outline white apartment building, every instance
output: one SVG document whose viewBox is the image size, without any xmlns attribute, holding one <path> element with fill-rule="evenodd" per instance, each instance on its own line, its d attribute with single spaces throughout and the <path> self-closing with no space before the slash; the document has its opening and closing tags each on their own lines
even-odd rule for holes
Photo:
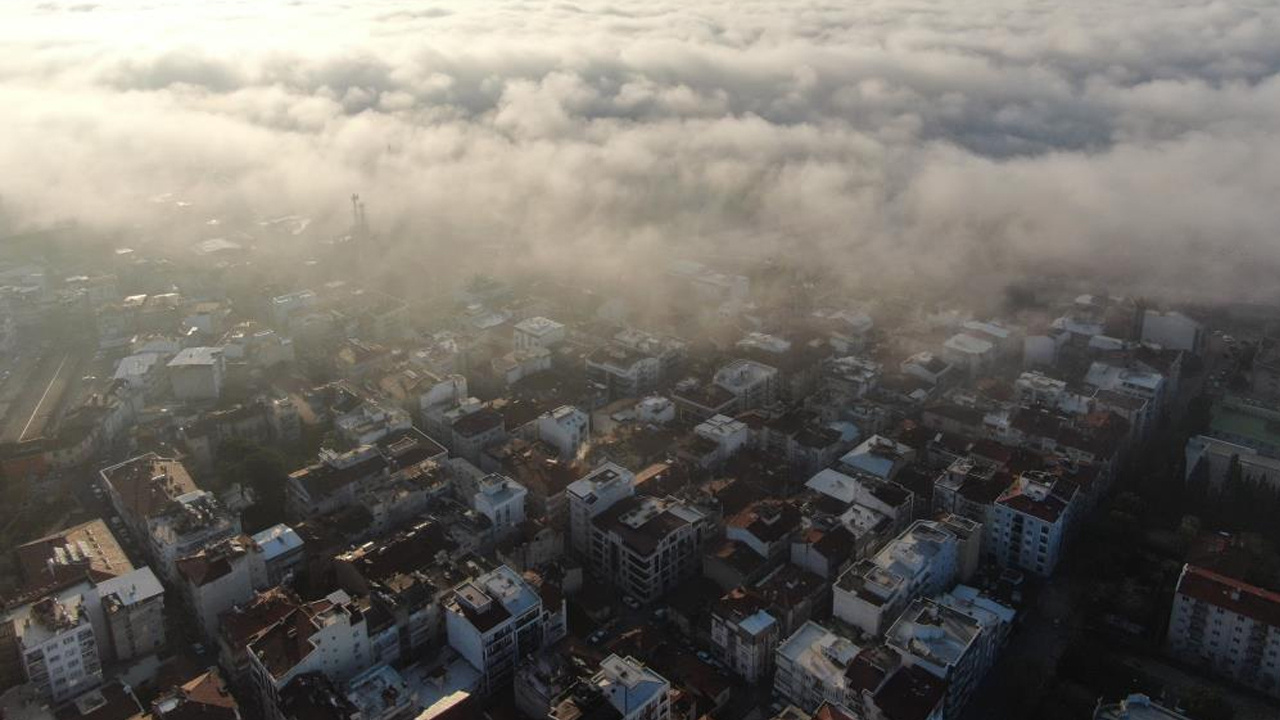
<svg viewBox="0 0 1280 720">
<path fill-rule="evenodd" d="M 989 369 L 995 362 L 998 357 L 996 345 L 989 340 L 976 336 L 979 334 L 962 332 L 952 336 L 944 342 L 941 354 L 943 360 L 970 377 L 976 377 Z"/>
<path fill-rule="evenodd" d="M 557 607 L 545 607 L 539 593 L 515 571 L 504 565 L 492 571 L 458 586 L 444 603 L 446 631 L 449 645 L 484 676 L 484 689 L 490 693 L 510 681 L 520 660 L 541 647 L 559 640 L 565 627 L 565 603 L 561 598 Z"/>
<path fill-rule="evenodd" d="M 915 377 L 935 386 L 942 384 L 954 371 L 953 365 L 942 358 L 928 351 L 922 351 L 911 356 L 899 364 L 899 369 L 903 374 Z"/>
<path fill-rule="evenodd" d="M 998 498 L 991 507 L 989 528 L 983 533 L 986 554 L 1002 567 L 1015 567 L 1040 576 L 1050 576 L 1056 567 L 1082 502 L 1078 486 L 1070 480 L 1046 472 L 1030 471 L 1021 474 Z"/>
<path fill-rule="evenodd" d="M 510 478 L 497 474 L 490 474 L 480 480 L 478 490 L 472 498 L 472 508 L 487 518 L 493 525 L 495 537 L 504 537 L 525 521 L 525 501 L 527 494 L 526 488 Z"/>
<path fill-rule="evenodd" d="M 885 643 L 900 654 L 905 665 L 922 668 L 947 683 L 944 718 L 954 720 L 961 715 L 974 690 L 995 661 L 1002 635 L 999 627 L 988 626 L 969 614 L 929 599 L 917 598 L 888 631 Z"/>
<path fill-rule="evenodd" d="M 719 462 L 725 462 L 750 442 L 750 430 L 745 423 L 727 416 L 718 414 L 695 426 L 694 431 L 696 435 L 716 444 L 716 457 Z"/>
<path fill-rule="evenodd" d="M 698 571 L 700 549 L 708 529 L 709 519 L 701 511 L 673 498 L 638 497 L 632 496 L 621 500 L 592 520 L 591 565 L 596 572 L 642 602 L 655 600 Z"/>
<path fill-rule="evenodd" d="M 353 410 L 334 419 L 334 427 L 340 437 L 354 446 L 371 445 L 398 431 L 407 430 L 412 427 L 412 419 L 408 413 L 398 408 L 370 401 L 366 401 Z"/>
<path fill-rule="evenodd" d="M 775 656 L 774 694 L 784 705 L 788 703 L 812 714 L 825 702 L 845 706 L 849 705 L 850 691 L 847 670 L 862 649 L 851 641 L 832 632 L 810 620 L 778 647 Z"/>
<path fill-rule="evenodd" d="M 340 589 L 323 599 L 303 604 L 254 637 L 246 649 L 252 679 L 267 717 L 282 720 L 279 710 L 280 691 L 296 677 L 309 673 L 320 673 L 336 682 L 344 682 L 375 664 L 367 629 L 365 615 L 359 604 Z"/>
<path fill-rule="evenodd" d="M 12 633 L 16 641 L 16 651 L 26 676 L 38 695 L 59 704 L 101 684 L 103 679 L 98 645 L 90 615 L 90 591 L 86 583 L 71 589 L 14 609 L 5 616 L 7 633 Z"/>
<path fill-rule="evenodd" d="M 713 383 L 738 398 L 737 409 L 743 411 L 759 408 L 772 404 L 778 396 L 779 374 L 777 369 L 759 362 L 738 358 L 716 371 Z"/>
<path fill-rule="evenodd" d="M 219 616 L 236 606 L 252 599 L 255 591 L 251 566 L 255 557 L 246 538 L 239 537 L 224 540 L 205 547 L 196 553 L 178 559 L 176 563 L 181 589 L 187 605 L 196 618 L 197 626 L 207 640 L 216 640 L 219 624 Z"/>
<path fill-rule="evenodd" d="M 592 532 L 592 519 L 612 506 L 618 501 L 634 495 L 635 485 L 635 474 L 623 467 L 611 462 L 606 462 L 585 476 L 571 483 L 566 490 L 569 513 L 569 526 L 571 546 L 583 558 L 590 554 Z"/>
<path fill-rule="evenodd" d="M 1213 673 L 1254 688 L 1274 697 L 1280 697 L 1280 593 L 1272 592 L 1206 569 L 1189 564 L 1184 566 L 1176 588 L 1167 637 L 1168 650 L 1183 661 L 1197 665 Z"/>
<path fill-rule="evenodd" d="M 670 720 L 672 713 L 670 698 L 671 684 L 663 677 L 632 657 L 622 657 L 612 654 L 601 661 L 599 671 L 592 677 L 591 682 L 618 713 L 621 720 Z"/>
<path fill-rule="evenodd" d="M 172 388 L 176 399 L 188 401 L 200 401 L 215 400 L 220 397 L 226 371 L 222 349 L 217 347 L 196 347 L 181 350 L 167 365 Z"/>
<path fill-rule="evenodd" d="M 935 595 L 949 588 L 955 581 L 960 568 L 961 540 L 941 523 L 934 521 L 918 521 L 870 558 L 858 561 L 839 578 L 833 588 L 833 615 L 873 637 L 881 636 L 911 601 L 918 597 Z"/>
<path fill-rule="evenodd" d="M 654 389 L 660 379 L 663 363 L 659 357 L 619 343 L 611 343 L 590 353 L 585 360 L 587 378 L 604 389 L 610 399 L 639 396 Z"/>
<path fill-rule="evenodd" d="M 295 573 L 305 560 L 304 541 L 289 525 L 277 524 L 251 535 L 251 549 L 258 554 L 250 567 L 254 573 L 253 586 L 258 589 L 279 585 Z"/>
<path fill-rule="evenodd" d="M 513 334 L 513 345 L 516 350 L 527 350 L 535 347 L 547 349 L 564 340 L 566 336 L 566 327 L 562 324 L 545 317 L 538 316 L 525 319 L 515 324 Z"/>
<path fill-rule="evenodd" d="M 167 512 L 147 519 L 148 531 L 146 535 L 147 546 L 154 565 L 165 579 L 177 582 L 176 559 L 192 553 L 205 546 L 241 534 L 240 517 L 229 514 L 214 495 L 204 490 L 198 490 L 175 498 Z"/>
<path fill-rule="evenodd" d="M 915 451 L 910 447 L 880 435 L 872 435 L 840 458 L 839 465 L 842 470 L 850 473 L 867 475 L 883 480 L 892 480 L 907 465 L 915 458 Z"/>
<path fill-rule="evenodd" d="M 676 408 L 673 401 L 665 397 L 654 395 L 645 397 L 636 404 L 634 411 L 636 422 L 643 424 L 666 425 L 674 421 L 676 417 Z"/>
<path fill-rule="evenodd" d="M 588 441 L 590 430 L 590 416 L 585 412 L 573 406 L 564 405 L 539 416 L 536 423 L 538 438 L 557 449 L 562 460 L 576 458 L 583 444 Z"/>
</svg>

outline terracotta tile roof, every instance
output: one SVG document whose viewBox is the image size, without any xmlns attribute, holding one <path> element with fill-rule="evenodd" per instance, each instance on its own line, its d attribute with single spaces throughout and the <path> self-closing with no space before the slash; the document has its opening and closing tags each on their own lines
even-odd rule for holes
<svg viewBox="0 0 1280 720">
<path fill-rule="evenodd" d="M 1216 606 L 1273 627 L 1280 627 L 1280 593 L 1266 590 L 1239 580 L 1188 564 L 1184 569 L 1179 581 L 1177 592 L 1197 600 L 1201 600 Z"/>
</svg>

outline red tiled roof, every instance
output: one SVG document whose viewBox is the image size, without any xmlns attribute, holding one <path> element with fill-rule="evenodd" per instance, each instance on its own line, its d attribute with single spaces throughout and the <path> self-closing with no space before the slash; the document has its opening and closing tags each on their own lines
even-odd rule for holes
<svg viewBox="0 0 1280 720">
<path fill-rule="evenodd" d="M 1188 564 L 1184 568 L 1178 587 L 1178 593 L 1213 605 L 1271 626 L 1280 627 L 1280 593 L 1272 592 L 1203 568 Z"/>
</svg>

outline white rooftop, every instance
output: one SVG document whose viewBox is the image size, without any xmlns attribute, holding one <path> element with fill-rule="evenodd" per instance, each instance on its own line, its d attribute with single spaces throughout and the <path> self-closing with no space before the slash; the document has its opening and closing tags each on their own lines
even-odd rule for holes
<svg viewBox="0 0 1280 720">
<path fill-rule="evenodd" d="M 159 353 L 148 352 L 127 356 L 119 361 L 113 379 L 120 380 L 142 377 L 148 374 L 158 365 L 160 358 Z"/>
<path fill-rule="evenodd" d="M 514 326 L 519 330 L 528 334 L 538 336 L 543 336 L 557 331 L 565 327 L 563 324 L 542 316 L 535 316 L 520 321 Z"/>
<path fill-rule="evenodd" d="M 742 629 L 751 635 L 758 635 L 777 623 L 776 619 L 769 613 L 764 610 L 759 610 L 754 614 L 742 620 L 739 624 Z"/>
<path fill-rule="evenodd" d="M 293 529 L 284 524 L 277 524 L 253 535 L 252 539 L 262 551 L 264 559 L 268 561 L 303 546 L 303 540 Z"/>
<path fill-rule="evenodd" d="M 96 586 L 98 595 L 103 598 L 114 596 L 123 606 L 130 606 L 164 594 L 164 588 L 149 567 L 144 566 L 127 573 L 105 580 Z"/>
<path fill-rule="evenodd" d="M 613 707 L 625 717 L 655 701 L 657 696 L 668 691 L 670 686 L 666 679 L 632 657 L 624 658 L 614 654 L 601 661 L 600 670 L 593 678 L 592 682 L 600 689 Z"/>
<path fill-rule="evenodd" d="M 980 355 L 989 353 L 995 346 L 990 342 L 965 333 L 959 333 L 952 336 L 944 343 L 944 347 L 951 350 L 965 354 L 974 355 Z"/>
<path fill-rule="evenodd" d="M 223 348 L 217 347 L 194 347 L 181 350 L 168 364 L 169 367 L 194 366 L 210 366 L 216 364 Z"/>
</svg>

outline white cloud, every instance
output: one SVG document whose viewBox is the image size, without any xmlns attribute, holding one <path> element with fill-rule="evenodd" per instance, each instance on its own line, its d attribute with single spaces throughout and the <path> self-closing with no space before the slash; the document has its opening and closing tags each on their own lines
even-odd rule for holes
<svg viewBox="0 0 1280 720">
<path fill-rule="evenodd" d="M 888 0 L 848 3 L 731 0 L 434 1 L 273 3 L 223 1 L 181 4 L 22 2 L 0 3 L 0 198 L 15 221 L 31 225 L 72 217 L 92 226 L 133 227 L 156 209 L 145 198 L 172 191 L 216 212 L 239 207 L 263 215 L 301 211 L 340 231 L 349 192 L 362 192 L 376 224 L 410 252 L 457 252 L 495 238 L 516 240 L 543 262 L 565 258 L 625 268 L 636 256 L 700 244 L 769 255 L 803 246 L 817 264 L 880 279 L 965 285 L 1011 273 L 1078 272 L 1213 295 L 1256 296 L 1276 293 L 1271 277 L 1280 255 L 1280 43 L 1280 5 L 1196 0 L 1175 6 L 1156 0 L 1003 3 Z"/>
</svg>

